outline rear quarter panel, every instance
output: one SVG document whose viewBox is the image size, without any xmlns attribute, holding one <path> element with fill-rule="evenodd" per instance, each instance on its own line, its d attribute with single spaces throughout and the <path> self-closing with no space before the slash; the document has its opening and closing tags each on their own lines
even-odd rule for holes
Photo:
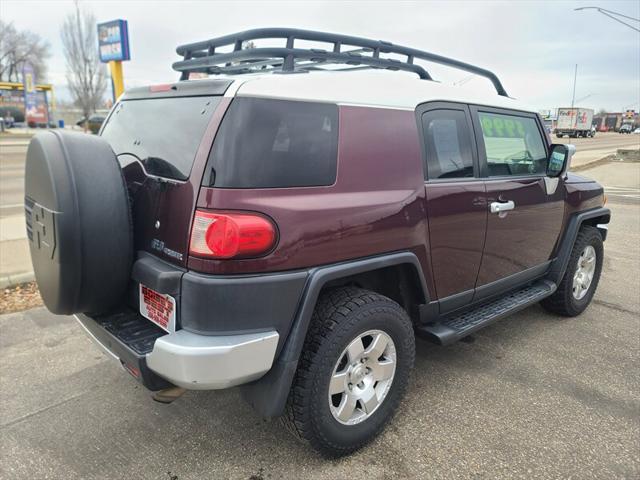
<svg viewBox="0 0 640 480">
<path fill-rule="evenodd" d="M 261 212 L 271 217 L 278 227 L 279 240 L 275 249 L 263 258 L 236 260 L 211 260 L 190 256 L 188 263 L 190 269 L 213 274 L 245 274 L 296 269 L 334 263 L 398 250 L 409 250 L 415 252 L 423 267 L 428 285 L 432 284 L 427 269 L 427 234 L 422 162 L 414 111 L 352 106 L 339 106 L 339 137 L 337 177 L 334 185 L 323 187 L 248 189 L 201 188 L 197 202 L 198 207 L 208 209 L 240 210 Z"/>
</svg>

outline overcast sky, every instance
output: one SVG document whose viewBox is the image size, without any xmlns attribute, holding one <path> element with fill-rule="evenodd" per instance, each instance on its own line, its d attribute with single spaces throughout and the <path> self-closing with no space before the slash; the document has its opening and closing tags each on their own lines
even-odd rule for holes
<svg viewBox="0 0 640 480">
<path fill-rule="evenodd" d="M 132 60 L 124 65 L 125 85 L 129 87 L 177 80 L 178 74 L 171 69 L 171 63 L 179 59 L 174 51 L 177 45 L 251 28 L 274 26 L 314 29 L 386 40 L 454 58 L 492 70 L 500 77 L 509 94 L 539 109 L 549 109 L 571 104 L 574 67 L 578 63 L 576 98 L 580 106 L 618 111 L 624 108 L 640 109 L 640 33 L 610 19 L 594 10 L 574 11 L 577 6 L 599 6 L 640 19 L 640 2 L 636 0 L 608 1 L 495 1 L 347 2 L 343 1 L 289 2 L 234 2 L 158 0 L 152 1 L 84 1 L 83 5 L 94 12 L 99 22 L 120 18 L 128 20 Z M 33 30 L 50 42 L 52 54 L 49 64 L 49 81 L 53 82 L 59 99 L 67 97 L 64 62 L 59 32 L 64 17 L 73 10 L 73 1 L 0 0 L 0 18 L 13 23 L 19 29 Z M 434 78 L 449 82 L 465 79 L 468 74 L 435 66 L 430 69 Z M 490 89 L 486 80 L 474 78 L 460 88 Z"/>
</svg>

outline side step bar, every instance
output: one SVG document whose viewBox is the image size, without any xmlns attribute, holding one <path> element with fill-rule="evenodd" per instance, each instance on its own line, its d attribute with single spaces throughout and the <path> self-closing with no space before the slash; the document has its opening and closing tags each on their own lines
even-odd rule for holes
<svg viewBox="0 0 640 480">
<path fill-rule="evenodd" d="M 449 345 L 498 320 L 538 302 L 554 293 L 557 287 L 556 283 L 546 280 L 542 280 L 518 290 L 511 292 L 504 296 L 461 313 L 456 312 L 436 322 L 432 322 L 417 328 L 417 335 L 442 345 Z"/>
</svg>

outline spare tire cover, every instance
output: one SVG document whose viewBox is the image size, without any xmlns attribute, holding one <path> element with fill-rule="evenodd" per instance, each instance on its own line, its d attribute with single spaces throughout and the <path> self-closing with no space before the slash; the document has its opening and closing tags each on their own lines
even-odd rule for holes
<svg viewBox="0 0 640 480">
<path fill-rule="evenodd" d="M 47 308 L 55 314 L 69 314 L 83 312 L 99 313 L 109 310 L 121 300 L 128 284 L 133 254 L 133 239 L 130 207 L 124 178 L 115 154 L 105 140 L 93 135 L 60 131 L 49 131 L 35 134 L 28 147 L 25 174 L 25 213 L 32 263 L 40 293 Z"/>
</svg>

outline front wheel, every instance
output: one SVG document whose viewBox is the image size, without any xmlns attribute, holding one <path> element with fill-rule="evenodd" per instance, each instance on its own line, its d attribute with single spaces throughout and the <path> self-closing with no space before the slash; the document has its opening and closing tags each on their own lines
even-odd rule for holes
<svg viewBox="0 0 640 480">
<path fill-rule="evenodd" d="M 316 308 L 288 401 L 284 424 L 296 436 L 309 442 L 315 449 L 328 456 L 335 457 L 348 454 L 362 447 L 378 435 L 391 418 L 404 394 L 415 355 L 415 342 L 412 324 L 405 311 L 395 302 L 379 294 L 358 288 L 348 287 L 329 291 L 321 297 Z"/>
<path fill-rule="evenodd" d="M 596 228 L 589 226 L 583 226 L 579 232 L 571 254 L 567 269 L 555 293 L 541 302 L 542 306 L 552 312 L 565 316 L 576 316 L 583 312 L 591 302 L 599 281 L 603 262 L 603 243 L 601 235 Z"/>
</svg>

